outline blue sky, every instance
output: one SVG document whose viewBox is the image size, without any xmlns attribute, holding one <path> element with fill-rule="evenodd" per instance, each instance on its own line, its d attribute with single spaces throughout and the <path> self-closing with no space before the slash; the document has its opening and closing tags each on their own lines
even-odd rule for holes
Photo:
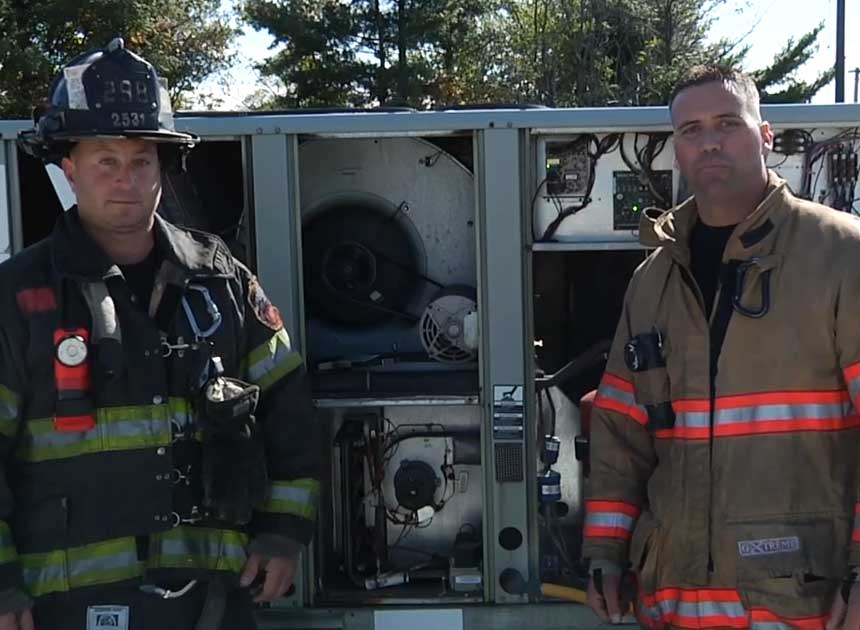
<svg viewBox="0 0 860 630">
<path fill-rule="evenodd" d="M 747 59 L 747 69 L 751 70 L 766 66 L 776 52 L 782 48 L 789 37 L 797 39 L 820 22 L 825 22 L 825 29 L 819 40 L 819 50 L 798 76 L 808 81 L 835 63 L 836 0 L 729 0 L 714 13 L 715 20 L 711 30 L 711 38 L 734 37 L 752 30 L 748 38 L 751 49 Z M 216 95 L 223 100 L 222 109 L 239 108 L 244 98 L 260 87 L 260 78 L 252 66 L 270 54 L 271 38 L 266 34 L 247 29 L 237 42 L 238 63 L 235 68 L 222 78 L 223 86 L 212 79 L 204 83 L 199 91 Z M 845 96 L 847 101 L 853 101 L 854 75 L 850 70 L 860 65 L 860 0 L 846 0 L 846 72 Z M 813 103 L 831 103 L 835 101 L 835 87 L 833 83 L 820 91 Z M 223 7 L 231 8 L 236 0 L 222 0 Z"/>
</svg>

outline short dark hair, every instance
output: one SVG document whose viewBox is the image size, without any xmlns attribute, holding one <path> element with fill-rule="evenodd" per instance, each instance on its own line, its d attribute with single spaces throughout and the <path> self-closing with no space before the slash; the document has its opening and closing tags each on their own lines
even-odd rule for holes
<svg viewBox="0 0 860 630">
<path fill-rule="evenodd" d="M 750 111 L 760 120 L 760 98 L 758 88 L 750 76 L 730 66 L 716 64 L 714 65 L 699 65 L 691 67 L 681 78 L 674 87 L 669 99 L 669 106 L 670 110 L 676 98 L 681 91 L 691 87 L 714 82 L 734 84 L 737 89 L 739 97 L 744 101 Z"/>
</svg>

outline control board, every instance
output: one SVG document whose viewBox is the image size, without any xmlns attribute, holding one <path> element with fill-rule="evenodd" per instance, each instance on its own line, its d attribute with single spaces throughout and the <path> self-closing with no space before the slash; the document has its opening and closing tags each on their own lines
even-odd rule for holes
<svg viewBox="0 0 860 630">
<path fill-rule="evenodd" d="M 556 197 L 569 197 L 584 196 L 587 190 L 590 165 L 586 143 L 576 140 L 546 141 L 546 160 L 545 164 L 546 172 L 546 191 L 548 195 Z"/>
<path fill-rule="evenodd" d="M 650 182 L 636 173 L 628 171 L 613 171 L 613 230 L 633 230 L 638 229 L 641 214 L 644 209 L 654 206 L 667 208 L 671 205 L 672 195 L 672 170 L 658 170 L 651 173 Z M 668 200 L 668 204 L 660 199 Z"/>
</svg>

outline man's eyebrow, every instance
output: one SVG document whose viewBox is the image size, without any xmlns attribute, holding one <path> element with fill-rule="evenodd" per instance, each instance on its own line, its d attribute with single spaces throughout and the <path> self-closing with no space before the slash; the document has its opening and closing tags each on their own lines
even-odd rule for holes
<svg viewBox="0 0 860 630">
<path fill-rule="evenodd" d="M 677 129 L 682 129 L 694 124 L 700 123 L 700 119 L 692 119 L 683 122 L 678 125 Z"/>
<path fill-rule="evenodd" d="M 713 118 L 720 119 L 740 119 L 743 117 L 737 113 L 724 113 L 722 114 L 718 114 L 713 116 Z M 678 125 L 677 129 L 681 129 L 691 125 L 696 124 L 701 122 L 701 118 L 694 118 L 683 122 Z"/>
</svg>

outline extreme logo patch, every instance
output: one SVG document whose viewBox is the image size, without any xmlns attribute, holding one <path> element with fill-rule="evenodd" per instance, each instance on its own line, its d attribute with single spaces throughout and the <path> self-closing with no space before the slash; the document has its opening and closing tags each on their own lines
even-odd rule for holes
<svg viewBox="0 0 860 630">
<path fill-rule="evenodd" d="M 797 536 L 790 537 L 763 539 L 742 541 L 738 541 L 738 547 L 740 556 L 745 557 L 751 557 L 795 552 L 800 551 L 801 547 L 800 541 Z"/>
<path fill-rule="evenodd" d="M 277 331 L 283 328 L 283 322 L 278 308 L 274 305 L 270 301 L 256 278 L 253 278 L 249 281 L 247 293 L 249 304 L 257 319 L 264 325 L 274 331 Z"/>
</svg>

